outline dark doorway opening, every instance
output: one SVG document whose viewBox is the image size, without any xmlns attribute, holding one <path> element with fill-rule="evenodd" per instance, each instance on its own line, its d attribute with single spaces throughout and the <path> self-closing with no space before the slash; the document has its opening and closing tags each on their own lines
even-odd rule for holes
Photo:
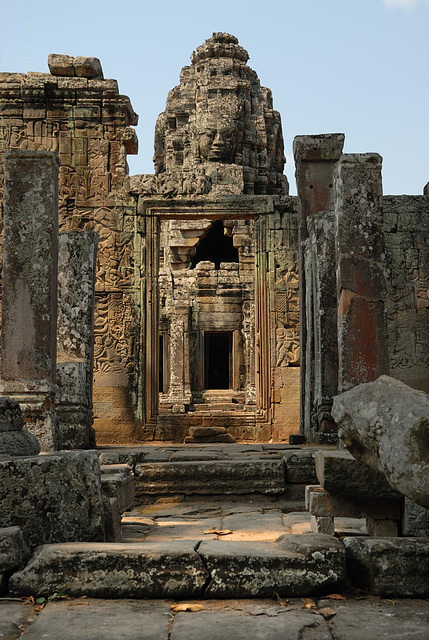
<svg viewBox="0 0 429 640">
<path fill-rule="evenodd" d="M 232 238 L 225 235 L 223 223 L 221 220 L 215 220 L 210 228 L 207 234 L 200 242 L 197 247 L 195 255 L 191 261 L 191 268 L 195 268 L 196 264 L 202 261 L 209 261 L 215 263 L 215 269 L 219 271 L 221 262 L 232 262 L 239 263 L 238 249 L 234 247 Z"/>
<path fill-rule="evenodd" d="M 232 349 L 232 332 L 206 332 L 204 336 L 205 356 L 205 389 L 231 389 L 231 371 Z"/>
</svg>

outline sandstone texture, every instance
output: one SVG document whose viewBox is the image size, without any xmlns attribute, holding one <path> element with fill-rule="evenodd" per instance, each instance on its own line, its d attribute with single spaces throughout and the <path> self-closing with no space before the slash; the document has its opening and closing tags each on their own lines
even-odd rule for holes
<svg viewBox="0 0 429 640">
<path fill-rule="evenodd" d="M 6 572 L 17 568 L 30 557 L 30 550 L 25 540 L 21 528 L 13 526 L 0 529 L 0 572 Z"/>
<path fill-rule="evenodd" d="M 48 596 L 56 591 L 72 596 L 135 598 L 160 597 L 196 597 L 202 593 L 208 574 L 200 557 L 195 551 L 193 543 L 188 541 L 166 544 L 118 544 L 72 543 L 60 545 L 46 545 L 39 548 L 23 571 L 13 574 L 10 583 L 10 592 L 15 595 L 22 595 L 32 593 Z"/>
<path fill-rule="evenodd" d="M 340 541 L 331 536 L 305 534 L 298 536 L 284 534 L 275 543 L 231 542 L 209 541 L 201 544 L 198 550 L 211 576 L 211 580 L 206 590 L 206 594 L 212 597 L 269 597 L 276 593 L 280 595 L 295 596 L 313 595 L 341 588 L 345 575 L 345 562 L 344 547 Z"/>
<path fill-rule="evenodd" d="M 282 459 L 254 460 L 235 460 L 230 462 L 226 460 L 212 460 L 204 461 L 144 463 L 136 465 L 135 470 L 137 491 L 141 493 L 195 493 L 206 494 L 259 492 L 269 494 L 280 494 L 284 492 L 285 473 Z"/>
<path fill-rule="evenodd" d="M 425 508 L 429 508 L 429 398 L 425 393 L 416 391 L 391 377 L 383 376 L 375 382 L 360 385 L 334 399 L 333 415 L 339 426 L 342 439 L 353 456 L 385 475 L 390 484 L 398 491 Z"/>
<path fill-rule="evenodd" d="M 84 452 L 50 454 L 24 458 L 20 457 L 0 459 L 0 520 L 4 526 L 20 526 L 30 546 L 34 547 L 49 542 L 63 542 L 77 540 L 104 541 L 104 527 L 99 464 L 97 452 L 86 451 Z"/>
<path fill-rule="evenodd" d="M 4 455 L 11 456 L 28 456 L 37 455 L 40 451 L 40 444 L 37 437 L 24 429 L 24 421 L 19 403 L 6 397 L 0 397 L 0 456 Z"/>
<path fill-rule="evenodd" d="M 365 589 L 376 595 L 380 595 L 384 597 L 428 597 L 429 591 L 429 576 L 427 568 L 429 561 L 429 540 L 425 538 L 359 538 L 352 537 L 343 539 L 346 551 L 347 571 L 348 577 L 356 587 Z"/>
<path fill-rule="evenodd" d="M 24 414 L 26 428 L 37 436 L 44 451 L 59 450 L 58 424 L 55 409 L 55 381 L 57 305 L 58 215 L 58 155 L 51 151 L 12 149 L 5 153 L 4 194 L 4 224 L 2 278 L 2 327 L 1 338 L 2 356 L 0 364 L 0 393 L 18 401 Z"/>
<path fill-rule="evenodd" d="M 392 488 L 382 473 L 376 471 L 366 464 L 357 460 L 348 451 L 319 451 L 315 453 L 316 473 L 321 487 L 327 491 L 344 495 L 360 497 L 366 496 L 376 498 L 399 498 L 400 494 Z"/>
</svg>

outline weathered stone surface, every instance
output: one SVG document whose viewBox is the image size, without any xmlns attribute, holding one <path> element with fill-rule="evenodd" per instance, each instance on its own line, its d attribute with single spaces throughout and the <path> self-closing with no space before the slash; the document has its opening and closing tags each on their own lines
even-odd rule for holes
<svg viewBox="0 0 429 640">
<path fill-rule="evenodd" d="M 429 508 L 429 397 L 388 376 L 382 376 L 375 382 L 360 385 L 334 399 L 333 415 L 340 428 L 341 437 L 352 455 L 384 474 L 393 487 L 421 506 Z"/>
<path fill-rule="evenodd" d="M 334 179 L 336 232 L 338 308 L 338 356 L 339 362 L 338 391 L 345 391 L 360 383 L 369 382 L 388 372 L 388 347 L 385 308 L 385 284 L 383 280 L 384 252 L 381 166 L 382 158 L 377 154 L 343 154 L 337 166 Z"/>
<path fill-rule="evenodd" d="M 0 602 L 0 637 L 3 640 L 18 640 L 21 636 L 23 631 L 37 615 L 32 604 L 23 605 L 23 603 L 10 600 L 2 599 Z"/>
<path fill-rule="evenodd" d="M 21 150 L 8 151 L 5 155 L 4 227 L 2 286 L 2 355 L 0 367 L 0 392 L 18 401 L 24 414 L 26 427 L 39 438 L 43 450 L 50 451 L 59 449 L 58 425 L 54 407 L 55 385 L 57 299 L 58 219 L 58 156 L 54 152 Z"/>
<path fill-rule="evenodd" d="M 95 444 L 95 440 L 92 427 L 93 420 L 92 409 L 95 291 L 94 291 L 98 234 L 92 231 L 79 231 L 63 232 L 59 234 L 58 279 L 58 310 L 57 381 L 58 388 L 56 404 L 59 424 L 62 449 L 92 448 Z"/>
<path fill-rule="evenodd" d="M 310 611 L 286 611 L 272 605 L 261 607 L 258 602 L 251 606 L 239 602 L 236 610 L 232 607 L 225 610 L 206 610 L 197 612 L 191 615 L 180 613 L 175 616 L 170 640 L 201 640 L 202 635 L 209 633 L 210 640 L 224 640 L 229 637 L 238 640 L 247 640 L 252 637 L 261 640 L 294 640 L 307 637 L 313 640 L 331 640 L 329 628 L 324 619 L 320 616 L 315 617 Z"/>
<path fill-rule="evenodd" d="M 51 74 L 12 74 L 13 83 L 8 83 L 9 91 L 1 90 L 0 105 L 4 126 L 3 149 L 43 150 L 58 153 L 60 162 L 56 200 L 59 205 L 59 224 L 61 231 L 82 233 L 97 232 L 101 235 L 96 274 L 95 377 L 96 424 L 101 426 L 105 442 L 131 442 L 138 422 L 132 410 L 132 397 L 142 385 L 140 376 L 136 373 L 138 322 L 137 306 L 141 289 L 140 282 L 134 279 L 134 253 L 140 253 L 139 232 L 134 232 L 135 200 L 128 195 L 127 154 L 136 152 L 135 134 L 132 128 L 138 120 L 127 97 L 119 94 L 117 81 L 75 76 L 74 57 L 50 56 Z M 32 221 L 27 227 L 40 238 L 36 229 L 40 216 L 36 218 L 31 207 Z M 80 436 L 76 428 L 69 436 L 69 443 Z M 139 425 L 140 440 L 145 430 Z M 148 429 L 150 439 L 152 431 Z"/>
<path fill-rule="evenodd" d="M 27 431 L 23 430 L 19 432 L 15 431 L 11 431 L 0 433 L 0 455 L 15 456 L 26 456 L 37 455 L 40 451 L 40 445 L 37 437 Z"/>
<path fill-rule="evenodd" d="M 103 74 L 99 58 L 92 57 L 78 56 L 73 59 L 73 65 L 76 76 L 81 77 L 103 80 Z"/>
<path fill-rule="evenodd" d="M 313 290 L 313 275 L 310 268 L 305 267 L 305 244 L 309 234 L 308 220 L 310 216 L 315 216 L 333 209 L 333 178 L 335 166 L 341 156 L 344 143 L 344 133 L 298 136 L 294 140 L 293 150 L 296 164 L 296 171 L 298 198 L 299 236 L 299 254 L 300 306 L 299 311 L 301 363 L 300 370 L 301 391 L 300 396 L 300 410 L 301 431 L 307 438 L 311 439 L 314 425 L 313 408 L 315 390 L 314 383 L 315 339 L 316 324 L 319 320 L 318 314 L 313 313 L 313 301 L 318 296 Z M 335 357 L 332 364 L 328 368 L 335 365 Z"/>
<path fill-rule="evenodd" d="M 169 634 L 170 614 L 171 604 L 163 601 L 118 601 L 91 599 L 84 599 L 75 601 L 55 601 L 48 604 L 30 627 L 26 634 L 30 640 L 55 640 L 60 632 L 62 640 L 76 640 L 81 637 L 87 640 L 135 640 L 139 638 L 146 640 L 168 640 Z"/>
<path fill-rule="evenodd" d="M 347 451 L 321 451 L 315 453 L 316 474 L 322 488 L 330 492 L 351 496 L 361 497 L 366 496 L 376 498 L 399 498 L 400 494 L 391 487 L 382 473 L 377 472 L 366 464 L 357 460 Z"/>
<path fill-rule="evenodd" d="M 310 513 L 318 516 L 329 517 L 334 517 L 338 516 L 356 518 L 373 517 L 381 519 L 386 519 L 399 520 L 401 516 L 401 499 L 375 498 L 348 496 L 328 492 L 316 488 L 316 490 L 311 491 L 308 500 Z"/>
<path fill-rule="evenodd" d="M 21 528 L 13 526 L 0 529 L 0 573 L 17 569 L 18 567 L 30 557 L 30 550 L 25 540 Z"/>
<path fill-rule="evenodd" d="M 288 483 L 300 483 L 313 484 L 317 482 L 315 462 L 315 450 L 304 450 L 306 449 L 298 451 L 288 451 L 283 453 L 283 458 L 285 462 L 286 470 L 286 479 Z"/>
<path fill-rule="evenodd" d="M 39 548 L 23 571 L 13 574 L 10 583 L 10 592 L 15 595 L 37 594 L 47 596 L 56 592 L 78 597 L 83 596 L 108 598 L 187 597 L 191 598 L 201 595 L 208 576 L 207 572 L 201 559 L 194 549 L 195 542 L 169 542 L 171 543 L 121 544 L 72 543 L 59 545 L 46 545 Z"/>
<path fill-rule="evenodd" d="M 377 538 L 351 537 L 344 539 L 347 563 L 347 576 L 355 586 L 369 590 L 372 594 L 388 597 L 427 597 L 429 593 L 429 575 L 427 569 L 429 561 L 429 540 L 425 538 Z"/>
<path fill-rule="evenodd" d="M 257 492 L 270 494 L 283 493 L 285 478 L 283 460 L 238 460 L 230 461 L 222 460 L 195 462 L 145 463 L 136 465 L 135 469 L 137 489 L 137 493 L 195 493 L 208 494 L 231 493 L 250 493 Z"/>
<path fill-rule="evenodd" d="M 212 541 L 202 543 L 198 550 L 211 576 L 211 580 L 206 590 L 206 594 L 212 597 L 270 597 L 275 593 L 285 596 L 300 596 L 324 593 L 341 588 L 345 575 L 345 556 L 343 544 L 332 536 L 305 534 L 298 536 L 286 534 L 273 543 Z"/>
<path fill-rule="evenodd" d="M 429 300 L 427 293 L 429 286 L 429 246 L 426 240 L 429 229 L 429 197 L 425 196 L 398 195 L 383 197 L 384 231 L 386 255 L 386 273 L 387 295 L 386 305 L 389 345 L 389 359 L 390 375 L 400 380 L 413 388 L 429 393 L 429 377 L 428 373 L 429 333 L 427 329 L 427 315 L 429 307 Z"/>
<path fill-rule="evenodd" d="M 189 436 L 185 438 L 185 444 L 196 443 L 214 443 L 218 442 L 223 443 L 233 443 L 237 440 L 231 435 L 233 434 L 225 433 L 224 434 L 202 437 L 193 437 Z"/>
<path fill-rule="evenodd" d="M 27 458 L 16 457 L 0 460 L 0 520 L 4 526 L 20 526 L 31 547 L 50 542 L 63 542 L 75 540 L 104 540 L 103 510 L 98 455 L 95 451 L 40 455 Z"/>
<path fill-rule="evenodd" d="M 68 55 L 60 54 L 49 54 L 48 59 L 48 65 L 51 75 L 70 77 L 74 76 L 75 72 L 73 64 L 73 57 Z"/>
<path fill-rule="evenodd" d="M 363 600 L 349 598 L 345 601 L 335 601 L 334 607 L 332 600 L 324 599 L 318 600 L 318 609 L 331 608 L 337 613 L 329 622 L 332 635 L 335 640 L 379 640 L 383 638 L 391 640 L 403 640 L 407 639 L 426 640 L 429 634 L 429 602 L 422 600 L 385 600 L 370 597 Z"/>
<path fill-rule="evenodd" d="M 105 535 L 105 541 L 108 542 L 118 543 L 123 541 L 121 525 L 121 512 L 119 508 L 117 497 L 109 497 L 105 491 L 102 496 L 103 504 L 104 525 Z"/>
<path fill-rule="evenodd" d="M 109 474 L 103 473 L 101 477 L 101 484 L 103 493 L 109 497 L 118 499 L 118 508 L 121 513 L 130 508 L 134 505 L 134 477 L 129 475 L 124 475 L 123 473 Z"/>
<path fill-rule="evenodd" d="M 197 438 L 214 436 L 224 434 L 226 433 L 226 427 L 191 427 L 188 434 L 192 437 Z"/>
<path fill-rule="evenodd" d="M 427 537 L 429 538 L 429 510 L 416 504 L 407 498 L 405 498 L 403 518 L 403 530 L 402 532 L 404 536 Z"/>
</svg>

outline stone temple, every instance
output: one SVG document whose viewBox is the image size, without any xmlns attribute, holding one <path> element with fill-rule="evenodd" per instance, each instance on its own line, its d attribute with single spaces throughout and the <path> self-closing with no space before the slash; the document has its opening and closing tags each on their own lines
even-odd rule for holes
<svg viewBox="0 0 429 640">
<path fill-rule="evenodd" d="M 0 597 L 0 637 L 49 637 L 61 627 L 61 637 L 114 638 L 127 626 L 130 638 L 260 637 L 321 639 L 378 638 L 382 623 L 388 637 L 429 637 L 429 579 L 429 186 L 419 195 L 383 195 L 380 156 L 376 153 L 343 154 L 344 134 L 297 135 L 293 143 L 298 196 L 290 196 L 286 176 L 282 124 L 271 95 L 248 64 L 248 53 L 231 34 L 215 33 L 192 54 L 155 125 L 154 174 L 129 176 L 127 155 L 137 153 L 137 115 L 115 80 L 105 79 L 98 58 L 50 54 L 49 73 L 0 73 L 1 352 L 0 357 Z M 190 617 L 185 608 L 177 600 L 193 601 Z M 364 626 L 355 637 L 356 619 Z M 111 599 L 113 615 L 103 599 Z"/>
</svg>

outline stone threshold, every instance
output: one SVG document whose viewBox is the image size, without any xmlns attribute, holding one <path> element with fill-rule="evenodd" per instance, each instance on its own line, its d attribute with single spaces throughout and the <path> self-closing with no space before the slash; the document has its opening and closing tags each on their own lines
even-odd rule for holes
<svg viewBox="0 0 429 640">
<path fill-rule="evenodd" d="M 249 598 L 273 597 L 275 593 L 286 597 L 328 594 L 343 587 L 345 582 L 345 549 L 343 543 L 334 537 L 321 534 L 283 535 L 274 542 L 230 542 L 214 540 L 191 540 L 162 543 L 130 544 L 124 543 L 71 543 L 43 545 L 37 549 L 24 569 L 12 575 L 9 582 L 10 596 L 49 596 L 57 592 L 71 597 L 110 598 Z"/>
</svg>

